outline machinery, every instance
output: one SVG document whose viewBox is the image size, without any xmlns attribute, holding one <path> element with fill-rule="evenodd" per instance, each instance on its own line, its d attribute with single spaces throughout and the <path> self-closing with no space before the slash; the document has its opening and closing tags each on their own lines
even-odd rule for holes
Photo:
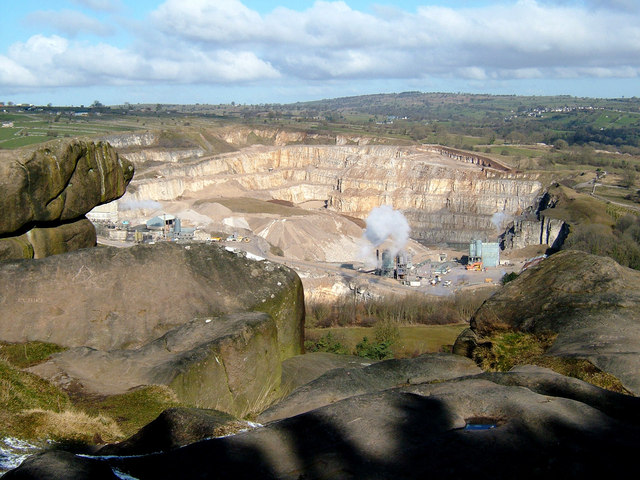
<svg viewBox="0 0 640 480">
<path fill-rule="evenodd" d="M 482 271 L 483 269 L 483 264 L 481 261 L 477 261 L 472 263 L 471 263 L 466 266 L 466 270 L 473 271 Z"/>
</svg>

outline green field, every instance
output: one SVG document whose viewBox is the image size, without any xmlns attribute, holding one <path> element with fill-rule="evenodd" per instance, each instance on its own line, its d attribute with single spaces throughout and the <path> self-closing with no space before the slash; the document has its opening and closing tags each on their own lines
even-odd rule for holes
<svg viewBox="0 0 640 480">
<path fill-rule="evenodd" d="M 13 127 L 0 128 L 0 149 L 13 149 L 25 146 L 42 143 L 58 137 L 72 138 L 77 137 L 94 137 L 122 131 L 130 131 L 137 128 L 130 124 L 128 119 L 112 118 L 108 119 L 100 117 L 77 118 L 70 115 L 56 115 L 44 113 L 0 113 L 0 122 L 13 122 Z"/>
<path fill-rule="evenodd" d="M 440 351 L 443 346 L 453 345 L 460 332 L 469 326 L 465 324 L 399 326 L 400 338 L 392 347 L 395 358 L 401 358 L 413 356 L 424 353 L 432 353 Z M 321 337 L 329 333 L 349 350 L 354 351 L 356 346 L 365 336 L 372 340 L 374 335 L 373 328 L 361 327 L 334 327 L 330 328 L 310 328 L 305 330 L 306 340 L 316 341 Z"/>
</svg>

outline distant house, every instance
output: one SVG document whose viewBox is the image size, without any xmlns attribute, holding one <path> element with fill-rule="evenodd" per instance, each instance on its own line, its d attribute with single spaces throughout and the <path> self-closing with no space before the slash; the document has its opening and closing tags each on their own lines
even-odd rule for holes
<svg viewBox="0 0 640 480">
<path fill-rule="evenodd" d="M 4 121 L 6 122 L 2 122 L 2 128 L 12 128 L 14 127 L 14 123 L 10 121 Z"/>
</svg>

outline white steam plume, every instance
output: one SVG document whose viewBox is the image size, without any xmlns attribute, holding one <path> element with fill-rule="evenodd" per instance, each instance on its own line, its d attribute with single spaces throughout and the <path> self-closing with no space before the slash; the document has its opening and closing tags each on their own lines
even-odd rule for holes
<svg viewBox="0 0 640 480">
<path fill-rule="evenodd" d="M 144 200 L 140 201 L 134 200 L 123 200 L 118 203 L 119 209 L 124 211 L 125 210 L 145 209 L 150 210 L 155 210 L 163 208 L 159 202 L 150 200 Z"/>
<path fill-rule="evenodd" d="M 509 220 L 510 216 L 507 214 L 503 212 L 497 212 L 492 215 L 491 220 L 492 223 L 498 232 L 502 232 L 504 229 L 504 224 Z"/>
<path fill-rule="evenodd" d="M 401 212 L 387 205 L 383 205 L 372 210 L 366 220 L 366 229 L 364 233 L 365 238 L 375 247 L 381 245 L 386 239 L 390 238 L 393 242 L 392 250 L 394 255 L 398 251 L 404 248 L 409 238 L 410 228 L 407 220 Z"/>
</svg>

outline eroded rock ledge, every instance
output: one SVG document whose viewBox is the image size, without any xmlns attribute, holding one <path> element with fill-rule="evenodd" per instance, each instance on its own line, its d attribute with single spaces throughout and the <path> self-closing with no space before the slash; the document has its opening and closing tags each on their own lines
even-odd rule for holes
<svg viewBox="0 0 640 480">
<path fill-rule="evenodd" d="M 124 249 L 105 247 L 83 250 L 36 260 L 13 261 L 0 264 L 0 305 L 4 313 L 0 318 L 0 340 L 14 342 L 41 340 L 70 347 L 85 346 L 102 350 L 138 348 L 197 317 L 212 317 L 234 312 L 261 311 L 272 315 L 277 325 L 280 356 L 286 358 L 302 352 L 304 311 L 302 285 L 296 273 L 286 267 L 268 262 L 257 262 L 214 245 L 197 244 L 179 245 L 166 242 L 154 245 L 142 245 Z"/>
<path fill-rule="evenodd" d="M 52 142 L 36 150 L 30 149 L 15 154 L 3 153 L 0 158 L 0 260 L 23 258 L 38 258 L 96 245 L 95 230 L 84 215 L 96 206 L 116 199 L 122 196 L 134 173 L 133 165 L 119 155 L 108 143 L 100 142 L 96 143 L 79 140 Z"/>
</svg>

